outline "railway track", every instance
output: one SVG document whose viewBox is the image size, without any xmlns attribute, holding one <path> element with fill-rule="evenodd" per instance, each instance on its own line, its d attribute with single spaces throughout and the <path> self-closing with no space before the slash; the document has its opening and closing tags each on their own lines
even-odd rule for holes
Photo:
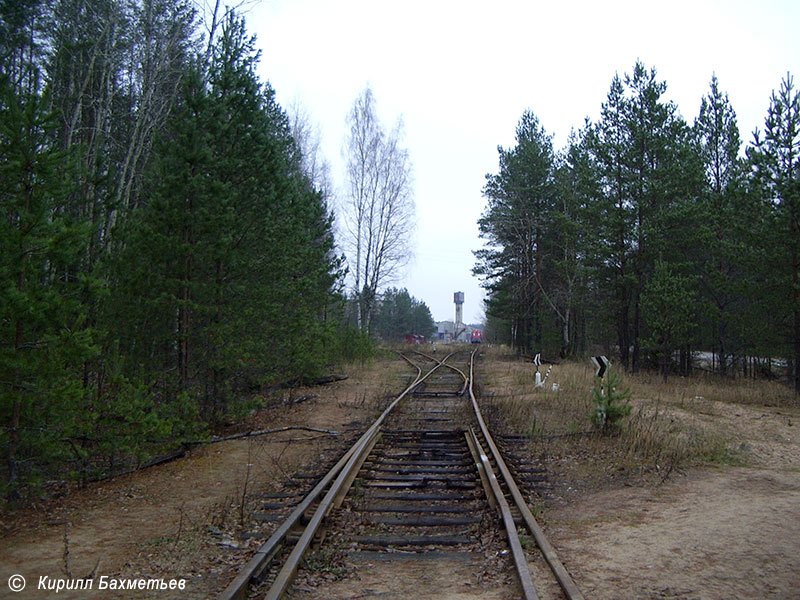
<svg viewBox="0 0 800 600">
<path fill-rule="evenodd" d="M 457 351 L 441 359 L 423 354 L 400 355 L 417 371 L 411 382 L 290 513 L 218 598 L 221 600 L 255 597 L 278 600 L 288 591 L 303 559 L 314 545 L 319 548 L 333 532 L 352 556 L 434 556 L 438 554 L 473 553 L 480 546 L 482 533 L 500 526 L 510 552 L 521 596 L 529 600 L 540 598 L 530 570 L 531 552 L 526 552 L 518 530 L 535 540 L 539 562 L 543 559 L 548 568 L 536 568 L 537 580 L 547 577 L 552 581 L 536 583 L 557 590 L 555 597 L 577 600 L 584 598 L 536 522 L 484 420 L 474 393 L 473 375 L 475 352 Z"/>
</svg>

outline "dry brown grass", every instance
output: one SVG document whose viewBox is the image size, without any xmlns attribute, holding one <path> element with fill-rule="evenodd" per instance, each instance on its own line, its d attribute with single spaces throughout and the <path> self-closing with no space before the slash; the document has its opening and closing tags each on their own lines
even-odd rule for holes
<svg viewBox="0 0 800 600">
<path fill-rule="evenodd" d="M 528 434 L 532 437 L 570 433 L 587 430 L 589 425 L 588 415 L 591 410 L 592 375 L 589 369 L 575 363 L 568 363 L 554 367 L 545 389 L 536 389 L 534 381 L 535 366 L 528 362 L 523 362 L 514 356 L 504 347 L 495 347 L 484 351 L 483 362 L 479 368 L 485 374 L 481 382 L 484 398 L 491 398 L 491 405 L 515 431 Z M 553 392 L 551 387 L 554 382 L 559 386 L 558 392 Z"/>
<path fill-rule="evenodd" d="M 569 460 L 572 469 L 583 469 L 586 477 L 623 473 L 652 473 L 663 479 L 675 470 L 691 465 L 735 463 L 744 459 L 738 452 L 739 443 L 717 417 L 739 405 L 762 406 L 790 406 L 794 401 L 793 392 L 779 383 L 747 380 L 724 380 L 713 375 L 703 374 L 690 378 L 675 377 L 664 383 L 659 375 L 647 373 L 633 375 L 623 374 L 623 387 L 630 387 L 632 411 L 612 437 L 593 432 L 589 416 L 592 410 L 591 390 L 594 384 L 594 370 L 590 362 L 567 362 L 554 366 L 545 388 L 536 389 L 534 382 L 535 365 L 519 360 L 506 347 L 484 348 L 482 385 L 486 409 L 496 426 L 531 437 L 533 453 L 551 458 L 582 457 L 587 460 Z M 552 383 L 558 384 L 558 392 L 552 390 Z"/>
</svg>

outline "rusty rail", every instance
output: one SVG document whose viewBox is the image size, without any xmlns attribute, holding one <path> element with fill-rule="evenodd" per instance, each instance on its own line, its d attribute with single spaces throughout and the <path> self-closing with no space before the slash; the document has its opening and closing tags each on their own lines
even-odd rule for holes
<svg viewBox="0 0 800 600">
<path fill-rule="evenodd" d="M 510 508 L 487 456 L 483 451 L 479 441 L 471 427 L 469 432 L 473 445 L 478 449 L 479 459 L 488 480 L 491 492 L 494 497 L 501 515 L 511 549 L 516 571 L 526 600 L 538 600 L 539 598 L 534 586 L 525 554 L 521 544 Z"/>
<path fill-rule="evenodd" d="M 480 411 L 473 389 L 473 376 L 474 351 L 470 361 L 469 394 L 481 431 L 504 482 L 521 514 L 529 531 L 534 538 L 544 558 L 557 580 L 568 600 L 584 600 L 584 597 L 545 536 L 543 531 L 530 511 L 503 458 L 491 436 Z"/>
<path fill-rule="evenodd" d="M 278 553 L 291 529 L 297 524 L 333 481 L 332 486 L 321 502 L 310 523 L 296 545 L 267 596 L 277 598 L 284 592 L 295 573 L 300 559 L 310 543 L 324 517 L 348 480 L 352 481 L 352 472 L 363 460 L 364 452 L 376 438 L 383 422 L 401 400 L 440 367 L 443 361 L 434 361 L 438 363 L 423 376 L 422 369 L 403 356 L 404 359 L 417 369 L 417 373 L 413 380 L 405 389 L 385 410 L 370 427 L 302 501 L 282 524 L 258 550 L 234 579 L 217 598 L 221 600 L 240 600 L 246 596 L 248 586 L 252 580 L 261 576 L 274 556 Z M 314 531 L 308 533 L 312 526 Z M 271 589 L 276 588 L 275 595 Z"/>
<path fill-rule="evenodd" d="M 383 423 L 400 401 L 412 392 L 438 369 L 443 366 L 458 372 L 464 379 L 461 395 L 467 388 L 481 435 L 488 449 L 486 453 L 475 429 L 471 428 L 465 434 L 490 504 L 499 510 L 506 529 L 520 583 L 526 600 L 538 600 L 523 548 L 520 542 L 510 507 L 502 488 L 505 486 L 568 600 L 583 600 L 583 596 L 551 547 L 527 506 L 486 425 L 474 394 L 473 373 L 476 350 L 470 356 L 469 375 L 446 362 L 452 353 L 441 359 L 418 353 L 437 364 L 423 376 L 422 369 L 401 354 L 402 358 L 417 368 L 417 375 L 401 394 L 395 399 L 339 461 L 295 509 L 290 516 L 258 551 L 234 580 L 218 598 L 222 600 L 232 600 L 244 598 L 249 584 L 254 578 L 260 577 L 283 544 L 288 533 L 319 498 L 324 494 L 308 524 L 281 569 L 265 597 L 269 600 L 277 600 L 284 595 L 295 575 L 300 561 L 310 546 L 329 511 L 341 503 L 365 459 L 380 436 Z M 492 461 L 501 474 L 496 477 Z"/>
</svg>

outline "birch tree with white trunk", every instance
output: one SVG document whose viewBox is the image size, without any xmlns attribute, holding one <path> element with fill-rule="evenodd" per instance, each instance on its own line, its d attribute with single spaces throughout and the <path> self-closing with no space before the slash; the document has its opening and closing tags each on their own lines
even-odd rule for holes
<svg viewBox="0 0 800 600">
<path fill-rule="evenodd" d="M 406 265 L 410 256 L 415 211 L 412 191 L 411 162 L 407 150 L 401 146 L 403 127 L 401 119 L 388 134 L 379 122 L 375 108 L 375 101 L 372 89 L 367 86 L 355 101 L 347 118 L 349 129 L 344 148 L 346 161 L 346 192 L 342 208 L 342 238 L 350 273 L 352 294 L 356 301 L 358 326 L 363 331 L 369 331 L 378 291 L 397 277 L 402 267 Z"/>
</svg>

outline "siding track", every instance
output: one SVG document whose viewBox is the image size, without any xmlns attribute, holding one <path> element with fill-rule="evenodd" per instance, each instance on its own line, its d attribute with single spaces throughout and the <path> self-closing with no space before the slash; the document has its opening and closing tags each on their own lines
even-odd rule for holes
<svg viewBox="0 0 800 600">
<path fill-rule="evenodd" d="M 324 544 L 327 535 L 336 531 L 338 540 L 344 540 L 351 554 L 377 554 L 428 556 L 438 553 L 470 553 L 479 550 L 482 532 L 500 525 L 508 542 L 522 596 L 529 600 L 539 598 L 530 573 L 528 559 L 519 537 L 518 527 L 528 530 L 560 587 L 563 599 L 582 600 L 582 595 L 553 550 L 532 515 L 484 421 L 473 388 L 473 370 L 476 353 L 461 350 L 442 358 L 418 353 L 400 356 L 417 371 L 411 382 L 291 512 L 219 597 L 220 600 L 255 597 L 278 600 L 288 591 L 302 559 L 312 546 Z"/>
</svg>

